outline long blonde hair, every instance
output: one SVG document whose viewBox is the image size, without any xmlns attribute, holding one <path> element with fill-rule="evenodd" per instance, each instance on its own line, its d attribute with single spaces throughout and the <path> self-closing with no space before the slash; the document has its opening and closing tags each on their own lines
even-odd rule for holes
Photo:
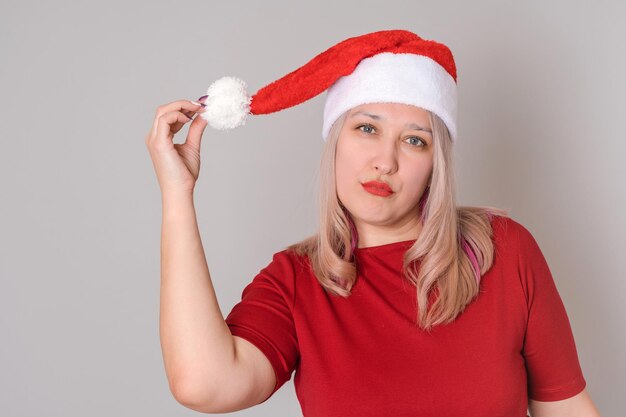
<svg viewBox="0 0 626 417">
<path fill-rule="evenodd" d="M 428 112 L 433 134 L 433 170 L 431 180 L 418 205 L 422 223 L 422 228 L 416 242 L 405 252 L 402 271 L 404 277 L 416 286 L 417 298 L 416 326 L 429 332 L 434 326 L 452 322 L 478 294 L 480 278 L 492 267 L 494 255 L 491 220 L 493 216 L 507 216 L 506 211 L 488 206 L 476 207 L 456 206 L 455 191 L 456 185 L 452 160 L 453 148 L 449 132 L 444 122 L 432 112 Z M 338 199 L 335 178 L 336 144 L 348 112 L 344 112 L 332 126 L 323 150 L 320 166 L 319 201 L 319 230 L 313 235 L 286 248 L 299 254 L 307 256 L 317 279 L 327 292 L 339 296 L 348 297 L 357 278 L 357 266 L 353 255 L 358 235 L 350 214 Z M 436 295 L 436 299 L 432 305 L 430 297 Z M 420 261 L 419 272 L 416 265 Z"/>
</svg>

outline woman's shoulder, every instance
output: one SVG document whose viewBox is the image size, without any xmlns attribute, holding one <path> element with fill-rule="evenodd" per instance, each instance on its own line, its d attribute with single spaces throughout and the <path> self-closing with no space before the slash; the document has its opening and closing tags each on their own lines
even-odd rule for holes
<svg viewBox="0 0 626 417">
<path fill-rule="evenodd" d="M 493 231 L 494 236 L 498 236 L 504 239 L 517 239 L 520 234 L 530 234 L 530 232 L 522 223 L 515 219 L 509 216 L 499 215 L 493 215 L 491 219 L 491 223 Z"/>
<path fill-rule="evenodd" d="M 491 220 L 493 235 L 493 239 L 496 245 L 500 247 L 512 247 L 516 253 L 525 252 L 532 250 L 537 251 L 539 246 L 532 232 L 524 224 L 517 220 L 508 216 L 495 215 Z"/>
<path fill-rule="evenodd" d="M 292 278 L 300 274 L 309 267 L 309 259 L 307 255 L 294 249 L 292 246 L 287 246 L 273 253 L 271 260 L 265 268 L 265 270 L 272 272 L 275 276 L 280 276 L 283 280 Z"/>
</svg>

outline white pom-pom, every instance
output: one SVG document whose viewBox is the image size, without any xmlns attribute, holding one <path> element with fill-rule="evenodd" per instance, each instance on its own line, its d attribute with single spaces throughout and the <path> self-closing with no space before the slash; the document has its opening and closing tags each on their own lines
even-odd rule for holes
<svg viewBox="0 0 626 417">
<path fill-rule="evenodd" d="M 250 108 L 251 98 L 246 91 L 246 83 L 239 78 L 226 76 L 217 80 L 210 85 L 207 91 L 207 97 L 204 103 L 206 111 L 200 114 L 212 127 L 220 130 L 231 129 L 245 124 L 245 120 Z"/>
</svg>

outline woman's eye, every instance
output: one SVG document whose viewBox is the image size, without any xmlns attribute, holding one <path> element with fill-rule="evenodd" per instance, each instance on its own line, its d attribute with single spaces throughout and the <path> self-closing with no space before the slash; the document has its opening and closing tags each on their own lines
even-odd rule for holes
<svg viewBox="0 0 626 417">
<path fill-rule="evenodd" d="M 372 126 L 368 124 L 365 124 L 358 126 L 358 129 L 365 133 L 371 133 L 371 131 L 367 130 L 362 130 L 362 128 L 364 128 L 373 130 L 373 126 Z"/>
<path fill-rule="evenodd" d="M 427 146 L 427 145 L 426 141 L 417 136 L 413 136 L 406 139 L 408 141 L 413 141 L 408 144 L 419 147 L 423 147 Z M 361 132 L 368 133 L 368 134 L 372 133 L 375 129 L 372 125 L 368 124 L 362 124 L 357 127 Z"/>
<path fill-rule="evenodd" d="M 415 141 L 411 143 L 412 145 L 419 146 L 426 146 L 426 142 L 420 138 L 415 136 L 413 136 L 406 139 L 408 140 L 412 140 L 414 139 Z"/>
</svg>

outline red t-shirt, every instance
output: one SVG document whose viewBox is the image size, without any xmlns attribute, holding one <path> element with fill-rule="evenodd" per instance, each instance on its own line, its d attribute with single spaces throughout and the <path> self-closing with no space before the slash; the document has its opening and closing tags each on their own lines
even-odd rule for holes
<svg viewBox="0 0 626 417">
<path fill-rule="evenodd" d="M 244 288 L 241 300 L 225 319 L 232 333 L 253 343 L 267 356 L 275 371 L 277 382 L 271 395 L 290 379 L 295 369 L 294 386 L 304 417 L 443 416 L 527 417 L 528 398 L 540 401 L 554 401 L 568 398 L 581 392 L 586 386 L 567 314 L 544 257 L 531 233 L 519 223 L 507 217 L 495 216 L 494 220 L 495 264 L 481 279 L 479 295 L 451 324 L 436 326 L 429 335 L 416 326 L 416 291 L 414 286 L 401 276 L 402 256 L 415 240 L 357 249 L 355 253 L 359 273 L 350 297 L 346 298 L 326 293 L 313 274 L 307 259 L 287 250 L 276 253 L 270 263 Z"/>
</svg>

